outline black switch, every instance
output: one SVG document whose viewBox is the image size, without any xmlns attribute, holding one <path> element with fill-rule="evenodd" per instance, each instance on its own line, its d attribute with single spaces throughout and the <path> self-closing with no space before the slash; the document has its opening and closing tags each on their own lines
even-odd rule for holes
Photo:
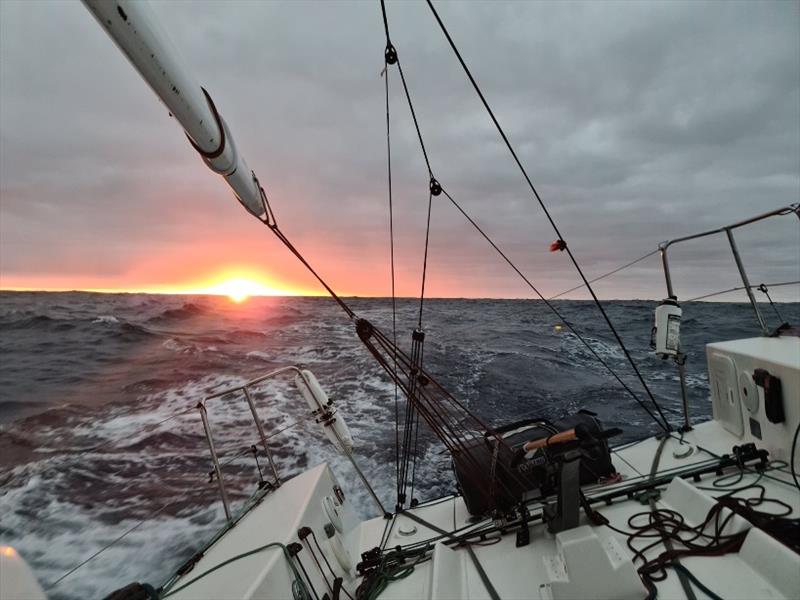
<svg viewBox="0 0 800 600">
<path fill-rule="evenodd" d="M 785 415 L 782 397 L 782 387 L 781 380 L 764 369 L 755 369 L 752 377 L 756 384 L 764 389 L 764 403 L 766 415 L 770 422 L 775 423 L 781 423 L 785 421 Z"/>
</svg>

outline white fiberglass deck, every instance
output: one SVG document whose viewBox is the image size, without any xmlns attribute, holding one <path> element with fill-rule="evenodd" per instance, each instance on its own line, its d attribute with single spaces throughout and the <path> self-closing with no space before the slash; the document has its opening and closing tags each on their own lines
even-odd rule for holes
<svg viewBox="0 0 800 600">
<path fill-rule="evenodd" d="M 471 547 L 500 598 L 620 597 L 610 586 L 626 573 L 614 570 L 614 563 L 592 565 L 559 555 L 559 542 L 540 521 L 530 527 L 530 544 L 517 549 L 515 532 L 509 532 L 493 545 Z M 348 575 L 341 566 L 322 528 L 328 517 L 322 507 L 323 498 L 330 494 L 335 482 L 327 467 L 320 466 L 290 481 L 256 507 L 203 556 L 192 571 L 174 585 L 173 590 L 230 557 L 276 540 L 287 544 L 297 540 L 297 529 L 306 524 L 313 529 L 333 570 L 344 578 L 344 588 L 353 595 L 359 582 L 352 567 Z M 752 528 L 739 552 L 716 557 L 689 557 L 681 561 L 703 583 L 723 598 L 791 598 L 800 596 L 800 557 L 760 530 Z M 177 598 L 291 598 L 290 570 L 280 550 L 268 550 L 231 563 L 173 595 Z M 432 559 L 418 565 L 408 577 L 391 583 L 380 596 L 387 599 L 430 598 L 492 598 L 464 548 L 452 550 L 440 544 Z M 684 444 L 673 438 L 664 443 L 658 473 L 686 471 L 729 451 L 740 442 L 715 421 L 701 424 L 684 436 Z M 726 491 L 704 491 L 717 476 L 712 472 L 697 482 L 676 477 L 662 494 L 656 505 L 681 512 L 690 524 L 701 522 L 714 502 L 713 497 Z M 584 488 L 588 496 L 600 495 L 648 477 L 659 441 L 652 438 L 616 449 L 612 460 L 623 478 L 618 484 Z M 451 497 L 420 506 L 411 511 L 439 530 L 462 532 L 487 526 L 491 521 L 472 523 L 460 497 Z M 345 542 L 354 568 L 362 553 L 379 545 L 387 524 L 381 517 L 359 524 L 346 500 L 341 508 Z M 631 559 L 625 536 L 603 526 L 592 526 L 582 513 L 582 527 L 559 535 L 563 543 L 565 538 L 596 535 L 609 556 L 615 555 L 623 562 Z M 402 515 L 394 517 L 386 548 L 442 539 L 440 533 Z M 791 505 L 793 518 L 800 514 L 800 496 L 787 470 L 773 470 L 758 482 L 766 488 L 766 495 Z M 628 518 L 649 508 L 646 504 L 625 498 L 595 507 L 615 526 L 626 531 Z M 331 593 L 306 548 L 299 555 L 318 594 Z M 669 577 L 658 585 L 659 598 L 686 598 L 675 571 L 668 570 Z M 750 527 L 749 523 L 735 517 L 730 527 Z M 677 458 L 689 444 L 694 448 L 689 457 Z M 630 597 L 643 599 L 647 593 L 643 586 Z M 747 473 L 740 485 L 754 481 L 757 476 Z M 569 581 L 569 586 L 559 589 L 559 581 Z M 695 585 L 697 598 L 706 597 Z M 333 578 L 322 563 L 329 582 Z M 664 550 L 659 546 L 651 556 Z"/>
</svg>

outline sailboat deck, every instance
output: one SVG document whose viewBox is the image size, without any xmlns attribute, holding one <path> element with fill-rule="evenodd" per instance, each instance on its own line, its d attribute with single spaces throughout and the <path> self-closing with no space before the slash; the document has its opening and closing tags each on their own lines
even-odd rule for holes
<svg viewBox="0 0 800 600">
<path fill-rule="evenodd" d="M 386 548 L 428 543 L 435 548 L 431 558 L 414 566 L 408 575 L 390 583 L 379 597 L 387 599 L 435 598 L 492 599 L 492 595 L 464 546 L 453 550 L 441 543 L 451 531 L 461 533 L 491 526 L 491 521 L 472 522 L 461 497 L 443 498 L 414 508 L 410 512 L 430 526 L 401 513 L 389 521 L 380 517 L 360 523 L 346 500 L 341 508 L 343 539 L 351 557 L 351 567 L 346 575 L 323 531 L 327 518 L 321 502 L 337 482 L 324 464 L 284 484 L 279 493 L 269 495 L 205 553 L 193 570 L 173 584 L 173 590 L 223 561 L 273 540 L 288 543 L 296 541 L 299 527 L 310 526 L 320 541 L 323 553 L 352 596 L 362 580 L 355 576 L 355 566 L 363 553 L 381 544 Z M 619 559 L 615 568 L 612 560 L 607 569 L 588 566 L 592 557 L 576 562 L 559 554 L 565 534 L 552 535 L 540 520 L 530 526 L 530 544 L 517 548 L 515 531 L 488 534 L 487 545 L 469 545 L 499 598 L 523 598 L 618 597 L 645 598 L 648 593 L 640 581 L 634 590 L 613 591 L 626 570 L 613 570 L 632 558 L 626 536 L 607 527 L 592 525 L 582 512 L 580 527 L 565 533 L 567 537 L 588 537 Z M 760 530 L 752 527 L 740 551 L 721 556 L 684 558 L 680 562 L 716 594 L 725 598 L 765 598 L 796 597 L 800 591 L 800 557 Z M 291 571 L 280 551 L 269 551 L 232 562 L 172 595 L 177 598 L 291 598 Z M 670 438 L 663 445 L 657 474 L 678 474 L 714 461 L 716 454 L 729 453 L 737 440 L 714 421 L 698 425 L 680 440 Z M 712 486 L 720 475 L 712 472 L 699 479 L 675 477 L 669 485 L 661 485 L 656 507 L 676 510 L 692 525 L 703 520 L 716 497 L 731 489 Z M 597 497 L 648 479 L 660 440 L 652 438 L 614 449 L 613 460 L 623 479 L 611 485 L 599 485 L 583 488 L 588 498 Z M 762 476 L 746 471 L 736 488 L 756 481 L 765 488 L 765 495 L 790 505 L 793 517 L 800 515 L 800 496 L 787 469 L 777 468 Z M 618 529 L 629 531 L 628 519 L 649 509 L 649 505 L 623 495 L 609 504 L 601 502 L 594 507 Z M 306 548 L 298 555 L 320 600 L 325 592 L 333 599 L 330 571 L 317 568 Z M 669 568 L 667 579 L 657 584 L 659 598 L 687 598 L 675 571 Z M 738 516 L 733 518 L 726 533 L 751 526 Z M 755 497 L 758 487 L 740 491 L 741 497 Z M 691 586 L 698 598 L 709 597 L 695 585 Z M 781 510 L 780 506 L 764 504 L 759 510 Z M 691 454 L 679 459 L 689 444 L 694 448 Z M 658 555 L 664 546 L 657 547 L 647 557 Z M 566 581 L 579 587 L 558 588 Z M 530 504 L 531 513 L 536 515 L 537 505 Z M 739 473 L 734 466 L 725 473 Z"/>
<path fill-rule="evenodd" d="M 800 589 L 800 557 L 761 531 L 753 528 L 740 552 L 711 557 L 688 557 L 680 561 L 715 593 L 724 598 L 769 598 L 796 597 Z M 530 528 L 530 545 L 516 548 L 516 536 L 512 533 L 502 536 L 499 542 L 489 546 L 474 545 L 473 550 L 500 598 L 551 598 L 547 586 L 553 580 L 548 568 L 548 558 L 558 554 L 556 537 L 540 521 Z M 457 550 L 463 556 L 442 595 L 433 594 L 435 559 L 416 566 L 412 575 L 389 585 L 380 597 L 388 599 L 423 598 L 449 598 L 492 599 L 477 570 L 463 550 Z M 730 489 L 719 488 L 717 492 L 706 490 L 718 476 L 712 473 L 698 482 L 677 478 L 656 502 L 657 507 L 681 512 L 692 525 L 702 520 L 713 501 L 712 496 L 724 493 Z M 648 476 L 659 440 L 651 438 L 614 451 L 614 463 L 624 480 L 612 486 L 595 486 L 584 490 L 588 496 L 602 494 L 629 484 L 632 478 Z M 748 472 L 736 487 L 742 487 L 757 480 L 766 488 L 766 497 L 774 498 L 792 506 L 792 517 L 800 515 L 800 494 L 786 470 L 769 471 L 770 480 Z M 433 525 L 451 531 L 467 525 L 469 521 L 462 499 L 455 497 L 431 506 L 420 506 L 412 512 Z M 696 448 L 698 444 L 716 454 L 729 453 L 735 441 L 714 421 L 698 425 L 684 436 L 684 441 Z M 661 455 L 659 473 L 688 469 L 708 461 L 713 456 L 702 450 L 696 450 L 689 456 L 679 460 L 672 452 L 681 444 L 674 438 L 666 443 Z M 650 507 L 630 498 L 596 507 L 616 528 L 628 530 L 628 519 Z M 628 554 L 627 537 L 604 526 L 593 526 L 582 513 L 581 525 L 591 529 L 601 541 L 613 544 Z M 687 598 L 676 572 L 669 569 L 667 579 L 657 585 L 659 598 Z M 409 537 L 393 533 L 386 546 L 412 543 L 438 535 L 415 522 L 417 535 Z M 596 598 L 610 597 L 605 590 L 604 573 L 586 574 L 596 581 Z M 383 529 L 382 519 L 363 524 L 371 531 L 372 545 Z M 758 489 L 740 492 L 741 497 L 756 497 Z M 750 527 L 735 517 L 733 527 Z M 692 586 L 698 598 L 708 597 L 696 586 Z M 411 520 L 401 514 L 397 522 L 411 524 Z M 660 546 L 647 556 L 652 557 L 664 549 Z M 640 598 L 647 596 L 643 586 Z M 761 510 L 773 510 L 765 505 Z"/>
</svg>

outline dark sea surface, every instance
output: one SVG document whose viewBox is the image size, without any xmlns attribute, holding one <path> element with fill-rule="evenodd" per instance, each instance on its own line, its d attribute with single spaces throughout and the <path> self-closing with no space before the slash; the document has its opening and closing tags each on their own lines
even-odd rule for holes
<svg viewBox="0 0 800 600">
<path fill-rule="evenodd" d="M 356 336 L 352 322 L 327 298 L 253 298 L 239 305 L 226 298 L 134 294 L 36 293 L 0 293 L 0 543 L 14 545 L 30 563 L 45 586 L 144 519 L 138 528 L 48 592 L 58 598 L 97 598 L 135 579 L 159 584 L 224 524 L 216 486 L 208 481 L 211 463 L 196 404 L 205 396 L 286 365 L 303 365 L 314 373 L 345 416 L 355 440 L 356 457 L 387 506 L 394 506 L 394 388 Z M 498 425 L 529 416 L 558 417 L 586 407 L 597 412 L 606 425 L 623 427 L 621 442 L 654 433 L 655 425 L 585 348 L 541 302 L 522 300 L 427 300 L 425 306 L 425 366 L 441 383 L 489 424 Z M 377 513 L 345 459 L 337 455 L 316 425 L 305 420 L 307 408 L 288 377 L 259 389 L 256 401 L 268 435 L 301 420 L 271 441 L 281 473 L 285 478 L 327 460 L 364 517 Z M 697 420 L 710 417 L 704 349 L 705 343 L 759 335 L 750 305 L 695 302 L 684 306 L 682 338 L 687 360 L 691 412 Z M 676 424 L 681 418 L 679 385 L 674 364 L 657 359 L 648 348 L 655 302 L 614 300 L 605 305 L 668 417 Z M 243 400 L 209 402 L 209 417 L 236 505 L 255 489 L 257 473 L 252 455 L 235 456 L 258 440 Z M 556 306 L 639 394 L 641 389 L 593 303 L 557 300 Z M 455 491 L 448 457 L 436 443 L 425 442 L 416 484 L 421 501 Z M 348 299 L 355 312 L 391 333 L 391 303 L 387 299 Z M 413 300 L 398 301 L 398 340 L 408 350 L 418 304 Z M 800 304 L 780 304 L 783 320 L 800 322 Z M 762 308 L 773 327 L 779 323 L 768 305 Z"/>
</svg>

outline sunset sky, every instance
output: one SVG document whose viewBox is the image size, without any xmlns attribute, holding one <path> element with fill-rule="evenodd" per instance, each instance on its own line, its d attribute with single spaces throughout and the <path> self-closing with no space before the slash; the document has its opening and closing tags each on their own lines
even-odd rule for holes
<svg viewBox="0 0 800 600">
<path fill-rule="evenodd" d="M 438 9 L 588 276 L 596 276 L 655 248 L 659 241 L 715 227 L 800 199 L 800 2 L 528 3 L 441 3 Z M 252 293 L 301 294 L 322 292 L 315 282 L 269 232 L 239 206 L 222 180 L 206 169 L 168 113 L 80 2 L 1 2 L 0 7 L 0 287 L 4 289 L 70 289 L 221 292 L 229 280 L 247 281 Z M 383 63 L 383 27 L 378 2 L 267 3 L 153 2 L 153 7 L 197 79 L 210 91 L 249 164 L 259 175 L 283 230 L 342 294 L 381 296 L 390 294 Z M 553 234 L 423 2 L 388 3 L 392 37 L 402 61 L 437 177 L 545 293 L 550 296 L 579 283 L 565 253 L 548 253 Z M 446 297 L 530 297 L 531 293 L 442 197 L 434 201 L 427 294 Z M 428 181 L 395 69 L 391 74 L 398 294 L 419 294 Z M 781 217 L 736 235 L 753 283 L 800 280 L 800 228 L 795 217 Z M 676 290 L 681 298 L 741 285 L 723 235 L 675 250 L 672 260 Z M 662 298 L 665 290 L 657 255 L 596 286 L 603 298 Z M 773 298 L 799 300 L 800 287 L 776 288 Z"/>
</svg>

